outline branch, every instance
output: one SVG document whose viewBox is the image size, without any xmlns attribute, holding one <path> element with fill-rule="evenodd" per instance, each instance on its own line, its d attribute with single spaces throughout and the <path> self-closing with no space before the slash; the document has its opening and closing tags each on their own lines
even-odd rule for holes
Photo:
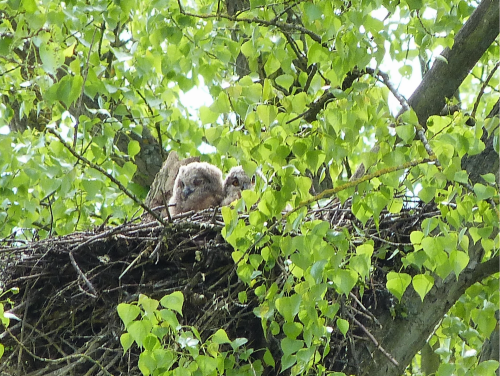
<svg viewBox="0 0 500 376">
<path fill-rule="evenodd" d="M 325 105 L 336 96 L 329 91 L 327 89 L 322 96 L 315 102 L 311 103 L 308 110 L 298 115 L 294 118 L 288 121 L 287 120 L 287 124 L 291 123 L 303 117 L 305 121 L 309 123 L 315 120 L 320 111 L 324 109 Z M 374 75 L 375 70 L 368 67 L 363 70 L 355 69 L 348 73 L 342 84 L 341 90 L 345 91 L 346 90 L 351 87 L 354 81 L 359 78 L 366 74 Z"/>
<path fill-rule="evenodd" d="M 77 272 L 78 275 L 83 279 L 85 283 L 88 287 L 92 294 L 87 294 L 95 298 L 97 298 L 97 292 L 91 283 L 79 267 L 75 259 L 72 251 L 69 251 L 69 256 L 71 263 Z"/>
<path fill-rule="evenodd" d="M 441 55 L 444 59 L 436 59 L 432 67 L 424 77 L 421 83 L 409 99 L 408 102 L 416 113 L 420 124 L 424 127 L 430 116 L 439 114 L 445 104 L 447 99 L 452 97 L 469 73 L 499 34 L 499 0 L 483 0 L 454 38 L 453 48 L 446 48 Z M 403 114 L 403 108 L 396 117 Z"/>
<path fill-rule="evenodd" d="M 478 95 L 472 111 L 471 116 L 473 119 L 475 118 L 477 109 L 479 105 L 480 101 L 481 98 L 484 93 L 486 87 L 496 71 L 499 67 L 500 63 L 497 63 L 491 71 L 482 86 Z"/>
<path fill-rule="evenodd" d="M 192 17 L 203 19 L 221 18 L 236 22 L 241 22 L 250 24 L 255 23 L 259 25 L 268 27 L 273 26 L 278 28 L 283 31 L 298 31 L 309 36 L 312 40 L 320 44 L 324 47 L 328 46 L 324 43 L 322 43 L 322 39 L 319 35 L 314 33 L 301 25 L 289 23 L 281 22 L 275 19 L 270 21 L 259 19 L 255 17 L 251 18 L 247 18 L 235 16 L 224 14 L 197 14 L 184 11 L 180 0 L 178 0 L 179 9 L 181 14 Z"/>
<path fill-rule="evenodd" d="M 115 178 L 99 166 L 93 163 L 84 157 L 78 154 L 70 145 L 66 143 L 63 139 L 54 129 L 48 128 L 47 131 L 52 134 L 56 136 L 59 140 L 77 159 L 81 161 L 85 164 L 101 173 L 113 182 L 121 191 L 135 202 L 162 224 L 163 226 L 167 226 L 167 224 L 160 215 L 154 212 L 125 187 Z"/>
<path fill-rule="evenodd" d="M 376 171 L 373 173 L 365 175 L 362 177 L 331 189 L 327 189 L 309 199 L 302 202 L 295 208 L 287 213 L 284 217 L 285 219 L 291 214 L 297 211 L 303 207 L 307 206 L 314 202 L 318 201 L 326 197 L 328 197 L 346 189 L 354 187 L 361 183 L 386 174 L 400 170 L 402 170 L 417 166 L 417 165 L 436 161 L 436 156 L 430 156 L 429 158 L 414 160 L 416 161 L 407 162 L 401 165 L 386 168 Z"/>
</svg>

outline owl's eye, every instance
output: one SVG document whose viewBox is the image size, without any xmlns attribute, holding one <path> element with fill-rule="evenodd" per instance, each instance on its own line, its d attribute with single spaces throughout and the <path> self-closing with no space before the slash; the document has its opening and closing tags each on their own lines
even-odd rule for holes
<svg viewBox="0 0 500 376">
<path fill-rule="evenodd" d="M 184 189 L 185 184 L 183 184 L 185 183 L 181 181 L 180 183 L 181 189 Z"/>
<path fill-rule="evenodd" d="M 198 186 L 201 185 L 203 180 L 201 179 L 195 179 L 193 182 L 194 186 Z"/>
<path fill-rule="evenodd" d="M 239 181 L 238 179 L 234 179 L 232 185 L 236 187 L 239 187 L 240 183 L 239 185 Z"/>
</svg>

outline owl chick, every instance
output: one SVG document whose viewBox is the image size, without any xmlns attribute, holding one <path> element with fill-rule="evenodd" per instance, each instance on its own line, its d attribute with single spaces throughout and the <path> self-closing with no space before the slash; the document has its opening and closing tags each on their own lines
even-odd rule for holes
<svg viewBox="0 0 500 376">
<path fill-rule="evenodd" d="M 171 215 L 174 215 L 192 210 L 199 211 L 211 207 L 219 205 L 223 197 L 223 187 L 222 172 L 217 167 L 205 162 L 195 162 L 180 167 L 178 174 L 175 180 L 172 197 L 169 202 L 169 210 Z"/>
<path fill-rule="evenodd" d="M 241 166 L 236 166 L 231 169 L 225 179 L 223 189 L 223 199 L 221 203 L 221 206 L 229 205 L 232 202 L 240 198 L 241 198 L 241 190 L 253 189 L 255 182 L 254 178 L 250 178 L 245 172 Z"/>
</svg>

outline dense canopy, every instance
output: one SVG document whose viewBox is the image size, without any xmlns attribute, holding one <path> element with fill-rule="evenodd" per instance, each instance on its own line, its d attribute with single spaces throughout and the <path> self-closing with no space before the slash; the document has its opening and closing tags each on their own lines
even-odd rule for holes
<svg viewBox="0 0 500 376">
<path fill-rule="evenodd" d="M 0 6 L 0 318 L 6 330 L 0 334 L 0 374 L 50 375 L 56 370 L 78 374 L 210 375 L 231 374 L 490 375 L 498 374 L 499 132 L 499 1 L 434 0 L 319 0 L 305 1 L 225 0 L 90 1 L 6 0 Z M 174 150 L 181 158 L 196 157 L 217 166 L 225 173 L 238 164 L 257 179 L 254 191 L 244 191 L 238 203 L 171 221 L 170 217 L 147 220 L 147 193 L 168 154 Z"/>
</svg>

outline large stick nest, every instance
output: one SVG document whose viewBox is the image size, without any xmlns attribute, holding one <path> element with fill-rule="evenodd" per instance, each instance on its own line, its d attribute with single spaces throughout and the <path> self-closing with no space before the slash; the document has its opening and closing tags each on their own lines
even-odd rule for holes
<svg viewBox="0 0 500 376">
<path fill-rule="evenodd" d="M 220 327 L 227 331 L 230 338 L 244 337 L 249 339 L 248 347 L 260 350 L 267 345 L 279 360 L 279 340 L 268 335 L 268 343 L 264 341 L 260 320 L 255 317 L 253 310 L 259 303 L 249 289 L 248 304 L 238 304 L 238 293 L 248 288 L 237 278 L 231 256 L 232 248 L 219 234 L 223 225 L 220 212 L 208 210 L 163 227 L 157 221 L 128 223 L 114 228 L 98 229 L 38 241 L 14 242 L 7 239 L 0 245 L 0 287 L 4 290 L 18 286 L 20 294 L 8 296 L 14 306 L 5 308 L 22 320 L 12 320 L 8 329 L 0 335 L 0 342 L 5 345 L 6 351 L 0 363 L 0 375 L 107 375 L 103 369 L 114 375 L 141 375 L 136 365 L 140 352 L 135 345 L 124 357 L 119 340 L 123 327 L 115 309 L 119 303 L 136 301 L 141 293 L 157 299 L 176 291 L 182 291 L 185 297 L 183 324 L 195 326 L 205 339 Z M 325 298 L 342 302 L 340 313 L 356 327 L 350 318 L 356 317 L 368 327 L 376 321 L 364 308 L 377 305 L 386 309 L 388 298 L 382 264 L 374 268 L 373 280 L 366 286 L 363 296 L 339 297 L 331 290 Z M 408 235 L 426 215 L 424 208 L 414 209 L 396 215 L 382 213 L 378 231 L 373 224 L 367 223 L 362 232 L 374 239 L 377 247 L 396 248 L 390 242 L 409 243 Z M 324 364 L 328 369 L 347 372 L 356 368 L 349 359 L 351 353 L 349 339 L 334 331 L 329 355 Z M 332 227 L 342 226 L 352 232 L 364 227 L 352 217 L 348 202 L 342 206 L 334 202 L 322 212 L 311 211 L 310 218 L 328 215 Z M 274 282 L 283 285 L 286 266 L 285 260 L 278 260 L 278 267 L 263 274 L 268 285 Z M 279 365 L 274 369 L 266 374 L 278 374 Z M 353 332 L 363 336 L 363 331 Z"/>
</svg>

